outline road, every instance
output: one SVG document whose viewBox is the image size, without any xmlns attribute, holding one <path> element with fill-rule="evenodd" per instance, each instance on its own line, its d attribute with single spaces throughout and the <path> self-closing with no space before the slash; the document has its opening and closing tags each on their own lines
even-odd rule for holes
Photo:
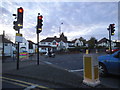
<svg viewBox="0 0 120 90">
<path fill-rule="evenodd" d="M 15 89 L 28 90 L 28 88 L 34 90 L 38 90 L 36 89 L 41 90 L 54 90 L 51 88 L 64 88 L 66 87 L 56 85 L 49 83 L 41 81 L 34 80 L 29 78 L 25 78 L 16 76 L 14 76 L 5 75 L 1 77 L 2 79 L 2 89 L 9 89 L 7 90 L 11 89 Z"/>
<path fill-rule="evenodd" d="M 65 70 L 69 70 L 68 71 L 76 74 L 81 76 L 82 78 L 83 76 L 83 71 L 84 73 L 83 66 L 83 55 L 82 53 L 80 54 L 68 54 L 56 55 L 56 57 L 54 58 L 47 58 L 44 56 L 40 56 L 40 61 L 42 61 L 44 63 L 49 64 L 56 67 L 61 68 Z M 100 77 L 100 80 L 102 84 L 112 88 L 120 88 L 119 84 L 120 86 L 119 80 L 119 76 L 113 75 L 109 75 L 109 76 L 104 78 Z M 33 61 L 32 60 L 30 64 L 36 64 L 36 61 L 34 63 L 34 60 L 38 60 L 37 59 L 37 57 L 35 56 L 29 58 L 33 60 Z M 5 72 L 9 70 L 9 69 L 16 68 L 15 66 L 17 65 L 15 63 L 14 65 L 10 64 L 15 67 L 8 68 L 3 70 L 3 72 Z M 25 66 L 29 65 L 29 63 L 23 62 L 26 63 Z M 22 65 L 21 63 L 20 66 L 21 67 L 23 66 L 24 68 L 24 64 Z M 7 66 L 3 65 L 3 68 Z M 102 55 L 104 54 L 100 54 L 98 55 Z M 6 65 L 10 63 L 10 62 L 6 64 Z"/>
<path fill-rule="evenodd" d="M 72 72 L 79 75 L 83 77 L 83 70 L 84 72 L 83 67 L 83 54 L 67 54 L 63 55 L 56 55 L 56 57 L 54 58 L 46 58 L 43 56 L 40 57 L 41 60 L 45 63 L 50 64 L 55 66 L 69 71 L 70 72 Z M 109 75 L 109 76 L 102 78 L 101 76 L 100 79 L 101 83 L 109 87 L 114 88 L 120 88 L 119 84 L 120 86 L 119 80 L 119 76 L 113 75 Z M 104 55 L 102 54 L 97 54 L 100 55 Z"/>
</svg>

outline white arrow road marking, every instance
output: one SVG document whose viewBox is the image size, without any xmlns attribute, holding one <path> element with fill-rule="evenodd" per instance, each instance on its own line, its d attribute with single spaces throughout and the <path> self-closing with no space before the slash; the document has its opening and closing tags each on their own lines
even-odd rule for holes
<svg viewBox="0 0 120 90">
<path fill-rule="evenodd" d="M 68 72 L 80 72 L 84 70 L 85 69 L 80 69 L 76 70 L 68 70 Z"/>
</svg>

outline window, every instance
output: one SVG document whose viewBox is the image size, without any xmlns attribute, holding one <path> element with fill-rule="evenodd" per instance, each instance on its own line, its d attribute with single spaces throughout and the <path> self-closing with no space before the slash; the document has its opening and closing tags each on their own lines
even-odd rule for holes
<svg viewBox="0 0 120 90">
<path fill-rule="evenodd" d="M 42 50 L 46 50 L 46 48 L 41 48 Z"/>
<path fill-rule="evenodd" d="M 51 45 L 51 43 L 48 43 L 48 45 Z"/>
<path fill-rule="evenodd" d="M 56 42 L 53 42 L 53 45 L 56 45 Z"/>
<path fill-rule="evenodd" d="M 41 42 L 41 44 L 45 44 L 45 42 Z"/>
<path fill-rule="evenodd" d="M 8 46 L 7 42 L 6 44 L 5 42 L 4 46 Z"/>
</svg>

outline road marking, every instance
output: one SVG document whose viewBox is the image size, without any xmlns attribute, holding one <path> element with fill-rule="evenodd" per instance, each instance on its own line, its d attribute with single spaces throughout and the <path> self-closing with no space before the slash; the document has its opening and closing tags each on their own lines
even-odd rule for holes
<svg viewBox="0 0 120 90">
<path fill-rule="evenodd" d="M 16 81 L 16 82 L 24 83 L 29 85 L 36 85 L 32 83 L 26 82 L 25 81 L 20 81 L 21 80 L 11 79 L 11 78 L 2 77 L 3 79 L 11 80 L 11 81 Z M 0 77 L 1 78 L 1 77 Z"/>
<path fill-rule="evenodd" d="M 31 86 L 30 86 L 24 89 L 25 90 L 29 90 L 37 87 L 37 85 L 33 85 Z"/>
<path fill-rule="evenodd" d="M 28 85 L 25 85 L 18 83 L 5 80 L 2 80 L 2 81 L 13 84 L 24 87 L 28 87 Z"/>
<path fill-rule="evenodd" d="M 80 72 L 84 70 L 85 69 L 80 69 L 76 70 L 67 70 L 70 72 Z"/>
<path fill-rule="evenodd" d="M 18 80 L 5 77 L 0 77 L 1 78 L 13 81 L 18 82 L 25 84 L 31 85 L 32 86 L 36 86 L 40 88 L 48 89 L 49 90 L 54 90 L 47 87 L 35 84 L 24 81 L 22 81 Z M 27 85 L 27 87 L 28 87 L 28 86 Z"/>
<path fill-rule="evenodd" d="M 45 61 L 43 62 L 47 64 L 52 64 L 52 63 Z"/>
</svg>

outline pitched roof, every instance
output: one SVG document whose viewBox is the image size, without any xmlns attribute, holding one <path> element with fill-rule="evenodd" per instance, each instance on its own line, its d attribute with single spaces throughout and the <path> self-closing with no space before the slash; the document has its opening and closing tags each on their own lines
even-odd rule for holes
<svg viewBox="0 0 120 90">
<path fill-rule="evenodd" d="M 49 37 L 40 41 L 41 42 L 51 42 L 55 40 L 56 42 L 60 42 L 62 39 L 63 42 L 67 42 L 68 41 L 61 38 L 57 38 L 56 36 L 54 37 Z"/>
<path fill-rule="evenodd" d="M 75 43 L 77 39 L 75 39 L 70 42 Z"/>
<path fill-rule="evenodd" d="M 49 37 L 40 41 L 41 42 L 52 42 L 54 39 L 55 38 Z"/>
<path fill-rule="evenodd" d="M 29 43 L 36 44 L 30 40 L 27 40 Z"/>
<path fill-rule="evenodd" d="M 13 43 L 13 42 L 5 38 L 3 38 L 4 43 Z M 0 35 L 0 39 L 2 40 L 2 36 L 4 35 Z M 2 42 L 2 41 L 1 40 L 1 42 Z"/>
<path fill-rule="evenodd" d="M 98 44 L 99 44 L 103 42 L 107 43 L 107 41 L 110 41 L 108 39 L 104 38 L 100 40 L 99 39 Z"/>
</svg>

